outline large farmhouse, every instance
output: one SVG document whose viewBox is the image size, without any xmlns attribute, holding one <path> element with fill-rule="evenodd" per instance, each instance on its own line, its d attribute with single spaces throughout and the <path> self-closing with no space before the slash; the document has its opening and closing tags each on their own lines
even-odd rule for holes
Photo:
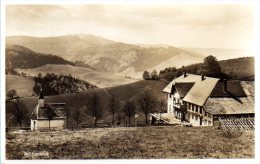
<svg viewBox="0 0 260 164">
<path fill-rule="evenodd" d="M 44 96 L 42 90 L 41 91 L 39 95 L 38 103 L 34 110 L 33 111 L 31 117 L 31 130 L 39 130 L 51 128 L 51 129 L 60 130 L 64 129 L 65 121 L 66 117 L 65 112 L 65 103 L 45 103 L 44 100 Z"/>
<path fill-rule="evenodd" d="M 179 120 L 191 123 L 194 126 L 210 126 L 221 117 L 254 117 L 254 82 L 248 82 L 232 81 L 222 80 L 215 78 L 185 73 L 171 82 L 163 89 L 163 92 L 167 93 L 167 113 L 172 115 Z"/>
</svg>

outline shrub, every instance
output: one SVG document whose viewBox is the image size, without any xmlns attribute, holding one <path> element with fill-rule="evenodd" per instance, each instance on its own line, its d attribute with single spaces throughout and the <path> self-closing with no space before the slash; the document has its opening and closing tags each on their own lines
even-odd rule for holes
<svg viewBox="0 0 260 164">
<path fill-rule="evenodd" d="M 240 130 L 235 130 L 223 129 L 222 131 L 222 135 L 227 138 L 238 138 L 242 136 L 243 132 Z"/>
</svg>

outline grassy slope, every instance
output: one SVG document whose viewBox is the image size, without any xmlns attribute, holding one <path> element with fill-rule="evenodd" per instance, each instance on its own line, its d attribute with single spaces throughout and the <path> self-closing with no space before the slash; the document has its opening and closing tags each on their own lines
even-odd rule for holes
<svg viewBox="0 0 260 164">
<path fill-rule="evenodd" d="M 14 75 L 6 75 L 6 94 L 9 90 L 14 89 L 15 89 L 20 97 L 23 97 L 32 96 L 34 93 L 33 89 L 34 83 L 33 79 L 25 77 Z"/>
<path fill-rule="evenodd" d="M 53 96 L 46 96 L 45 99 L 46 102 L 64 102 L 66 103 L 66 107 L 78 108 L 84 110 L 86 109 L 85 104 L 86 104 L 89 97 L 90 97 L 91 93 L 95 92 L 99 95 L 100 95 L 102 101 L 102 105 L 104 109 L 104 118 L 103 118 L 106 122 L 110 122 L 111 120 L 111 116 L 109 113 L 107 108 L 109 99 L 111 94 L 115 94 L 117 98 L 123 102 L 129 99 L 134 100 L 135 100 L 137 96 L 141 94 L 146 90 L 151 88 L 151 89 L 158 98 L 166 98 L 165 94 L 160 91 L 168 84 L 162 81 L 140 81 L 133 83 L 129 84 L 115 87 L 107 88 L 105 92 L 105 89 L 99 89 L 82 92 L 70 94 L 64 94 Z M 27 109 L 31 113 L 37 104 L 37 99 L 36 97 L 34 97 L 29 98 L 23 98 L 22 101 L 24 106 L 23 107 Z M 82 114 L 82 122 L 90 123 L 93 120 L 84 114 Z M 69 124 L 74 126 L 75 122 L 76 121 L 70 120 Z M 11 105 L 7 105 L 7 114 L 8 112 L 12 106 Z M 140 121 L 144 121 L 142 117 L 140 117 Z"/>
<path fill-rule="evenodd" d="M 23 72 L 32 76 L 37 76 L 39 72 L 40 73 L 44 74 L 48 73 L 63 74 L 71 74 L 72 76 L 91 83 L 99 87 L 109 87 L 115 85 L 119 85 L 131 83 L 135 82 L 136 80 L 126 78 L 122 76 L 117 75 L 107 72 L 101 72 L 94 70 L 86 68 L 79 67 L 68 65 L 62 65 L 48 64 L 41 67 L 36 68 L 32 69 L 16 69 L 20 72 Z"/>
<path fill-rule="evenodd" d="M 244 80 L 250 79 L 254 79 L 255 71 L 255 67 L 254 57 L 246 57 L 242 58 L 232 59 L 220 61 L 219 63 L 224 73 L 231 75 L 230 74 L 234 77 L 234 78 Z"/>
<path fill-rule="evenodd" d="M 129 159 L 152 158 L 158 159 L 161 158 L 171 158 L 175 159 L 182 158 L 254 158 L 254 133 L 251 131 L 237 132 L 233 132 L 232 135 L 225 135 L 224 131 L 213 127 L 195 127 L 191 128 L 187 127 L 167 127 L 162 127 L 115 128 L 87 129 L 83 131 L 73 132 L 68 131 L 47 133 L 33 133 L 33 132 L 21 134 L 8 134 L 6 143 L 7 159 L 24 159 L 25 158 L 23 151 L 38 153 L 43 151 L 48 152 L 48 156 L 38 157 L 40 156 L 35 156 L 36 159 L 48 158 L 51 159 L 105 159 L 109 158 L 116 159 Z M 27 159 L 31 159 L 30 155 Z"/>
<path fill-rule="evenodd" d="M 227 75 L 233 79 L 238 80 L 250 80 L 248 81 L 254 80 L 255 71 L 254 66 L 254 57 L 244 57 L 242 58 L 238 58 L 225 60 L 219 61 L 219 64 L 222 69 L 223 73 L 227 74 Z M 161 77 L 166 79 L 169 80 L 170 80 L 175 76 L 176 72 L 169 72 L 161 74 L 160 75 Z M 194 69 L 194 66 L 187 66 L 183 68 L 190 68 Z M 201 62 L 200 64 L 196 64 L 200 69 L 202 66 Z M 182 67 L 178 70 L 182 71 Z"/>
</svg>

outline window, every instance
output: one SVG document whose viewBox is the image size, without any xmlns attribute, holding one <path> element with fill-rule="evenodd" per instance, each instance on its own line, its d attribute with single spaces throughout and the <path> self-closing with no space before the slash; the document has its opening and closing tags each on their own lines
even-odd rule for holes
<svg viewBox="0 0 260 164">
<path fill-rule="evenodd" d="M 206 113 L 205 111 L 204 116 L 207 116 L 207 112 Z"/>
<path fill-rule="evenodd" d="M 195 108 L 197 113 L 198 113 L 198 106 L 196 104 Z"/>
<path fill-rule="evenodd" d="M 202 114 L 202 107 L 200 107 L 200 114 Z"/>
<path fill-rule="evenodd" d="M 208 121 L 208 125 L 211 125 L 211 121 Z"/>
<path fill-rule="evenodd" d="M 198 116 L 195 116 L 195 120 L 197 121 L 198 120 Z"/>
<path fill-rule="evenodd" d="M 208 114 L 208 117 L 211 118 L 211 116 L 212 115 Z"/>
</svg>

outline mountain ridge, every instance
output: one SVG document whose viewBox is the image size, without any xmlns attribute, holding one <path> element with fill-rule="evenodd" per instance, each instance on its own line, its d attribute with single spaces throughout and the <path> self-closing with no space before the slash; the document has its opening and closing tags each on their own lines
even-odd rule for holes
<svg viewBox="0 0 260 164">
<path fill-rule="evenodd" d="M 53 37 L 34 37 L 16 36 L 6 37 L 6 42 L 9 44 L 16 44 L 24 46 L 34 51 L 41 53 L 47 53 L 59 56 L 67 60 L 72 61 L 80 61 L 84 62 L 92 67 L 105 72 L 110 72 L 125 75 L 129 73 L 133 75 L 138 72 L 142 72 L 145 70 L 152 68 L 160 63 L 173 57 L 181 54 L 185 54 L 193 56 L 197 56 L 204 59 L 204 56 L 194 52 L 171 46 L 165 47 L 144 47 L 137 45 L 113 41 L 102 37 L 98 37 L 93 35 L 63 35 L 65 36 Z"/>
</svg>

